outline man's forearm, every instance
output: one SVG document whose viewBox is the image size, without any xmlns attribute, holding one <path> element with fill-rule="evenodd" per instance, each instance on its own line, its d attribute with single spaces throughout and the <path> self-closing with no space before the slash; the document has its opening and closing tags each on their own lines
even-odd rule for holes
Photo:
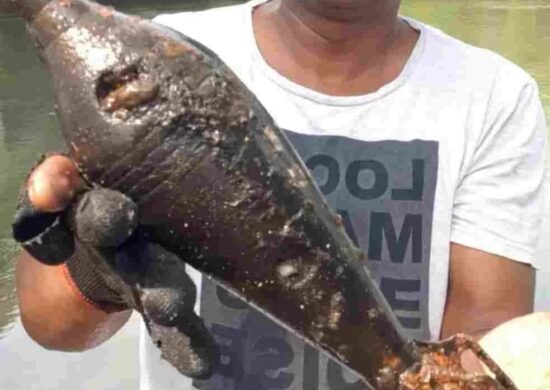
<svg viewBox="0 0 550 390">
<path fill-rule="evenodd" d="M 465 333 L 478 340 L 497 326 L 512 319 L 532 312 L 533 308 L 535 273 L 531 266 L 471 248 L 452 243 L 449 285 L 440 338 L 445 339 L 457 333 Z M 471 354 L 464 354 L 463 364 L 467 370 L 479 371 L 482 367 Z"/>
<path fill-rule="evenodd" d="M 93 348 L 109 338 L 125 324 L 130 316 L 130 311 L 109 314 L 89 303 L 81 296 L 72 284 L 70 277 L 63 266 L 49 266 L 42 264 L 24 252 L 18 260 L 16 268 L 16 284 L 22 323 L 30 337 L 45 348 L 68 351 L 81 351 Z"/>
</svg>

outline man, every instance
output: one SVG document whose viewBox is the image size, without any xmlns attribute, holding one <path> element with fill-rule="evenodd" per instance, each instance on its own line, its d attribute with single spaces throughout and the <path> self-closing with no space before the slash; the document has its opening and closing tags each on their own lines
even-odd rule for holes
<svg viewBox="0 0 550 390">
<path fill-rule="evenodd" d="M 368 253 L 370 269 L 404 327 L 416 338 L 440 339 L 462 331 L 478 338 L 499 324 L 533 311 L 535 249 L 541 216 L 542 186 L 546 145 L 546 129 L 536 84 L 525 72 L 492 52 L 471 47 L 419 22 L 398 17 L 399 0 L 255 0 L 247 4 L 202 12 L 160 16 L 155 20 L 188 35 L 214 50 L 257 96 L 289 138 L 311 170 L 332 207 L 340 213 L 351 238 Z M 150 389 L 316 389 L 360 389 L 352 375 L 263 316 L 192 272 L 200 293 L 197 308 L 220 345 L 222 357 L 212 380 L 190 383 L 163 364 L 145 338 L 142 342 L 142 389 Z M 22 320 L 29 334 L 44 347 L 63 350 L 86 350 L 108 339 L 128 320 L 129 312 L 102 309 L 69 266 L 45 267 L 24 253 L 17 266 L 17 278 Z M 74 167 L 47 159 L 29 179 L 29 198 L 42 212 L 64 208 L 76 183 Z M 476 370 L 474 360 L 464 362 Z"/>
</svg>

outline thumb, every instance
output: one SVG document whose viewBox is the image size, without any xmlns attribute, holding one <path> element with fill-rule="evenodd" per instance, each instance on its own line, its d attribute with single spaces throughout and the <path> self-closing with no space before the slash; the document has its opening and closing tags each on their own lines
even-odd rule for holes
<svg viewBox="0 0 550 390">
<path fill-rule="evenodd" d="M 95 189 L 87 192 L 78 199 L 74 208 L 71 207 L 69 220 L 72 225 L 75 232 L 81 241 L 89 245 L 99 247 L 116 247 L 122 244 L 133 232 L 137 226 L 138 222 L 138 212 L 137 205 L 129 198 L 120 192 L 107 189 Z"/>
<path fill-rule="evenodd" d="M 35 168 L 29 177 L 27 185 L 28 196 L 31 203 L 38 211 L 45 212 L 55 212 L 63 210 L 72 200 L 75 194 L 83 185 L 77 168 L 73 161 L 67 157 L 62 155 L 54 155 L 47 158 Z"/>
</svg>

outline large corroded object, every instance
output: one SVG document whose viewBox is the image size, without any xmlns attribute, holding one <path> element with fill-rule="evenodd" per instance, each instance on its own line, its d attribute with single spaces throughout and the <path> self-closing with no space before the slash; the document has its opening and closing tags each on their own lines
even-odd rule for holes
<svg viewBox="0 0 550 390">
<path fill-rule="evenodd" d="M 142 19 L 125 15 L 85 0 L 16 0 L 53 80 L 58 112 L 70 155 L 90 185 L 120 191 L 139 206 L 139 230 L 142 238 L 169 250 L 296 333 L 358 373 L 370 389 L 509 389 L 515 388 L 500 371 L 496 381 L 481 375 L 465 375 L 459 367 L 456 343 L 420 346 L 405 336 L 392 311 L 365 268 L 363 253 L 350 242 L 337 215 L 329 208 L 294 150 L 258 101 L 214 53 L 185 36 Z M 170 261 L 160 261 L 147 267 L 154 276 L 158 287 L 174 288 Z M 176 344 L 157 342 L 165 358 L 177 367 L 180 358 Z M 141 284 L 131 278 L 124 279 L 140 309 Z M 114 264 L 103 264 L 101 257 L 96 255 L 99 267 L 107 270 Z"/>
</svg>

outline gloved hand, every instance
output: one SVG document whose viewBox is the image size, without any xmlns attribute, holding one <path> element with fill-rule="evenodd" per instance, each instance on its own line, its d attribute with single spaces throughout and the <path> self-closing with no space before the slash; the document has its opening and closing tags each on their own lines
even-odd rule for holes
<svg viewBox="0 0 550 390">
<path fill-rule="evenodd" d="M 132 309 L 138 310 L 143 316 L 150 334 L 156 344 L 162 350 L 162 356 L 176 367 L 184 375 L 201 378 L 209 375 L 215 363 L 217 354 L 215 343 L 200 318 L 195 314 L 193 309 L 196 298 L 195 286 L 185 271 L 184 262 L 175 255 L 148 240 L 138 227 L 138 209 L 136 204 L 122 193 L 106 189 L 92 189 L 80 176 L 75 164 L 67 157 L 60 155 L 51 155 L 42 160 L 29 176 L 23 188 L 13 225 L 13 236 L 35 258 L 46 264 L 63 264 L 74 286 L 87 301 L 102 310 L 110 312 Z"/>
</svg>

